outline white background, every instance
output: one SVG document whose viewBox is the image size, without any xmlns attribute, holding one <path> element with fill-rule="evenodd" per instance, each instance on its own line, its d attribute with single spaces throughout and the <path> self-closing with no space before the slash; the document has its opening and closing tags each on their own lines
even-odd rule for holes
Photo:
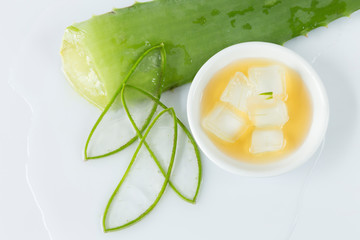
<svg viewBox="0 0 360 240">
<path fill-rule="evenodd" d="M 103 234 L 99 224 L 88 230 L 88 234 L 96 239 L 167 239 L 200 239 L 234 239 L 273 240 L 291 239 L 296 240 L 329 239 L 360 239 L 360 126 L 359 122 L 360 100 L 360 11 L 348 18 L 342 18 L 332 23 L 326 28 L 321 28 L 311 32 L 308 37 L 299 37 L 285 44 L 309 61 L 322 78 L 329 96 L 331 114 L 328 132 L 322 154 L 318 153 L 309 163 L 286 175 L 267 179 L 244 178 L 225 172 L 203 157 L 204 178 L 198 202 L 195 206 L 180 202 L 169 190 L 153 213 L 137 225 L 118 233 Z M 85 224 L 76 213 L 66 219 L 60 219 L 48 210 L 59 207 L 45 197 L 37 197 L 41 188 L 34 180 L 31 158 L 28 154 L 27 140 L 32 138 L 29 134 L 32 113 L 25 101 L 8 84 L 10 74 L 22 70 L 15 67 L 16 63 L 29 36 L 39 24 L 38 20 L 57 3 L 65 1 L 18 0 L 2 1 L 0 12 L 0 78 L 0 240 L 34 239 L 38 240 L 59 239 L 85 239 L 85 233 L 76 228 L 63 228 L 62 224 L 71 219 L 76 224 Z M 185 119 L 185 102 L 188 86 L 184 86 L 165 96 L 165 101 L 170 105 L 174 105 L 181 119 Z M 97 8 L 92 13 L 99 13 L 109 11 L 111 6 L 121 6 L 115 1 L 107 1 L 101 9 Z"/>
</svg>

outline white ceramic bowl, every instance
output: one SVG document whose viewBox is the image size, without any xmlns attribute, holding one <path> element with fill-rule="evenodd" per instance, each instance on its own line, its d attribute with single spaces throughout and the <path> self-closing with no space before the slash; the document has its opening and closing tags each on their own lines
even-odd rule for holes
<svg viewBox="0 0 360 240">
<path fill-rule="evenodd" d="M 191 131 L 200 148 L 208 158 L 220 167 L 230 172 L 245 176 L 262 177 L 273 176 L 285 173 L 305 163 L 316 151 L 323 139 L 327 128 L 329 116 L 329 110 L 327 94 L 319 77 L 310 65 L 302 58 L 292 51 L 282 46 L 274 44 L 262 42 L 248 42 L 231 46 L 219 52 L 208 60 L 201 68 L 196 75 L 190 88 L 187 103 L 187 113 Z M 208 137 L 201 126 L 200 111 L 203 92 L 209 81 L 215 73 L 237 60 L 245 59 L 248 58 L 265 58 L 281 62 L 299 73 L 310 93 L 313 110 L 313 117 L 309 133 L 301 146 L 291 154 L 275 162 L 264 164 L 252 164 L 231 158 L 218 149 Z"/>
</svg>

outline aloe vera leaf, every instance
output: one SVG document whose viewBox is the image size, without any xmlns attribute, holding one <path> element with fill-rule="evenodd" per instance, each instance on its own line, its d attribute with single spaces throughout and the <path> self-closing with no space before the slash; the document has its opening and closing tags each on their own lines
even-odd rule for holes
<svg viewBox="0 0 360 240">
<path fill-rule="evenodd" d="M 137 3 L 129 8 L 116 9 L 109 13 L 93 17 L 86 21 L 74 24 L 66 29 L 61 52 L 63 59 L 64 70 L 69 80 L 78 92 L 101 109 L 105 107 L 121 84 L 122 80 L 136 59 L 151 45 L 165 42 L 168 55 L 168 63 L 164 89 L 169 89 L 191 81 L 199 68 L 208 58 L 218 51 L 230 45 L 246 41 L 265 41 L 281 44 L 299 35 L 304 35 L 311 30 L 320 26 L 325 26 L 336 18 L 349 15 L 360 7 L 360 0 L 302 0 L 298 1 L 284 0 L 265 0 L 261 1 L 247 0 L 157 0 L 145 3 Z M 152 82 L 146 82 L 138 85 L 146 84 L 145 88 L 152 88 Z"/>
<path fill-rule="evenodd" d="M 172 171 L 177 145 L 177 126 L 175 113 L 172 108 L 168 108 L 159 113 L 150 124 L 140 141 L 140 142 L 121 180 L 111 196 L 105 209 L 102 223 L 104 231 L 107 232 L 121 229 L 131 225 L 141 220 L 157 205 L 165 190 L 169 180 Z M 136 180 L 148 174 L 140 173 L 139 175 L 140 170 L 135 168 L 136 160 L 150 160 L 143 158 L 137 159 L 141 149 L 143 148 L 143 144 L 154 126 L 165 113 L 170 113 L 173 120 L 173 142 L 171 152 L 170 160 L 168 164 L 165 177 L 161 175 L 163 178 L 163 182 L 154 199 L 146 199 L 145 195 L 147 191 L 154 191 L 152 185 L 142 179 L 134 184 L 134 187 L 127 183 L 131 177 Z M 118 214 L 126 214 L 124 213 L 119 213 L 116 208 L 125 210 L 132 209 L 133 206 L 136 212 L 140 209 L 140 213 L 134 213 L 130 211 L 130 216 L 124 218 L 123 223 L 117 224 L 111 223 L 111 218 L 115 218 L 121 216 Z M 138 195 L 135 199 L 125 199 L 128 197 L 132 197 L 139 194 L 135 194 L 131 191 L 140 192 L 141 197 L 145 199 L 139 199 Z M 153 180 L 154 176 L 150 176 L 149 179 Z M 148 168 L 142 168 L 146 171 Z M 136 190 L 132 190 L 132 188 L 136 188 Z M 156 173 L 158 171 L 151 171 Z M 149 169 L 150 171 L 155 169 Z M 132 173 L 135 176 L 131 176 Z M 151 186 L 145 186 L 146 184 Z"/>
<path fill-rule="evenodd" d="M 188 130 L 180 120 L 176 117 L 176 121 L 180 128 L 178 132 L 179 137 L 183 134 L 185 139 L 182 141 L 178 141 L 178 149 L 175 160 L 176 168 L 174 168 L 174 173 L 169 180 L 169 184 L 174 191 L 184 200 L 191 203 L 195 203 L 199 190 L 201 181 L 202 173 L 201 163 L 199 151 L 195 141 Z M 132 118 L 132 114 L 129 107 L 124 93 L 127 92 L 129 96 L 141 94 L 145 96 L 151 101 L 153 101 L 163 109 L 167 109 L 167 107 L 152 95 L 141 89 L 128 84 L 124 85 L 121 96 L 123 105 L 127 114 L 135 129 L 140 139 L 142 138 L 141 132 Z M 157 152 L 158 153 L 163 151 L 163 145 L 158 143 L 154 143 L 152 148 L 148 142 L 144 141 L 145 146 L 162 173 L 165 177 L 165 171 L 159 162 L 156 154 L 153 149 L 157 146 L 160 148 Z M 134 90 L 129 93 L 126 89 Z M 183 171 L 177 170 L 182 166 Z M 137 108 L 136 103 L 133 108 Z M 180 148 L 181 144 L 183 144 L 183 148 Z M 186 159 L 186 152 L 187 154 L 188 159 Z"/>
<path fill-rule="evenodd" d="M 90 132 L 85 145 L 84 154 L 86 160 L 91 159 L 96 159 L 112 155 L 126 148 L 136 141 L 137 137 L 136 133 L 128 132 L 132 127 L 127 120 L 127 117 L 121 104 L 120 92 L 123 86 L 120 85 L 114 95 L 101 114 Z M 130 82 L 129 83 L 135 82 L 138 83 L 142 81 L 150 81 L 154 84 L 152 89 L 146 89 L 146 91 L 159 98 L 161 94 L 164 77 L 163 74 L 165 70 L 166 62 L 166 53 L 163 44 L 159 44 L 146 50 L 138 59 L 132 67 L 122 83 Z M 141 121 L 141 132 L 145 130 L 154 114 L 158 105 L 154 101 L 152 106 L 148 106 L 144 105 L 140 95 L 133 99 L 137 100 L 142 108 L 143 113 L 141 118 L 137 122 Z M 111 150 L 105 148 L 101 142 L 101 137 L 105 134 L 105 140 L 117 145 L 109 147 Z M 97 147 L 101 149 L 94 153 L 90 153 L 90 149 Z M 161 57 L 160 60 L 153 58 L 158 58 L 158 54 Z M 95 142 L 100 137 L 100 143 Z M 160 53 L 155 52 L 160 49 Z M 116 125 L 120 125 L 117 130 Z M 161 63 L 157 64 L 158 60 Z"/>
</svg>

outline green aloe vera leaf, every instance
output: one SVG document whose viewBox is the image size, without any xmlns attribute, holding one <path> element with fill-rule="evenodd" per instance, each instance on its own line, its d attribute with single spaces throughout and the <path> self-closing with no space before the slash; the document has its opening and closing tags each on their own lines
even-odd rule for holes
<svg viewBox="0 0 360 240">
<path fill-rule="evenodd" d="M 63 59 L 64 70 L 68 79 L 77 91 L 91 102 L 102 109 L 111 101 L 112 97 L 136 59 L 150 46 L 161 42 L 165 43 L 168 56 L 167 71 L 165 79 L 164 91 L 191 81 L 202 64 L 211 56 L 223 48 L 238 43 L 248 41 L 266 41 L 281 44 L 299 35 L 304 35 L 312 29 L 326 25 L 333 20 L 343 16 L 348 16 L 360 7 L 360 0 L 301 0 L 297 1 L 287 0 L 192 0 L 156 0 L 148 3 L 137 3 L 129 8 L 115 9 L 109 13 L 93 17 L 86 21 L 74 24 L 65 30 L 61 52 Z M 153 83 L 149 81 L 137 84 L 147 89 L 152 89 Z"/>
<path fill-rule="evenodd" d="M 90 133 L 86 142 L 84 153 L 86 160 L 91 159 L 96 159 L 108 156 L 118 152 L 126 148 L 136 141 L 137 137 L 136 132 L 132 131 L 132 127 L 126 115 L 121 103 L 120 92 L 123 85 L 120 85 L 114 95 L 97 120 Z M 150 94 L 158 98 L 160 97 L 164 78 L 163 74 L 165 70 L 166 62 L 166 53 L 163 44 L 159 44 L 146 50 L 138 59 L 132 67 L 122 83 L 137 83 L 151 81 L 153 84 L 152 88 L 143 89 Z M 142 98 L 142 94 L 138 94 L 132 97 L 138 104 L 137 125 L 141 125 L 140 132 L 144 131 L 148 125 L 156 110 L 157 104 Z M 145 86 L 141 83 L 140 87 Z M 110 142 L 105 144 L 102 142 Z"/>
<path fill-rule="evenodd" d="M 172 176 L 169 181 L 169 184 L 174 191 L 184 200 L 191 203 L 195 203 L 199 191 L 202 175 L 202 171 L 199 150 L 193 138 L 190 133 L 181 121 L 177 117 L 175 122 L 177 122 L 179 131 L 178 132 L 179 139 L 178 140 L 178 145 L 175 160 L 175 165 Z M 122 102 L 127 114 L 135 129 L 140 139 L 142 138 L 141 132 L 132 118 L 131 109 L 138 108 L 138 104 L 132 104 L 126 99 L 132 99 L 131 96 L 141 94 L 161 107 L 161 109 L 167 109 L 167 107 L 152 95 L 141 89 L 131 85 L 125 84 L 122 90 Z M 163 151 L 164 145 L 158 142 L 150 143 L 144 140 L 144 144 L 162 173 L 165 177 L 165 170 L 160 164 L 157 156 Z"/>
<path fill-rule="evenodd" d="M 177 124 L 174 109 L 170 108 L 162 111 L 154 118 L 145 132 L 121 180 L 111 196 L 105 209 L 102 223 L 104 231 L 107 232 L 121 229 L 131 225 L 139 221 L 152 211 L 153 208 L 157 205 L 165 190 L 169 180 L 173 167 L 177 144 Z M 143 154 L 147 152 L 143 145 L 144 142 L 159 120 L 163 117 L 165 113 L 169 113 L 171 115 L 173 124 L 173 142 L 165 177 L 156 171 L 157 166 L 149 167 L 146 163 L 154 162 L 151 159 Z M 154 184 L 154 177 L 159 180 L 159 176 L 163 179 L 161 184 Z"/>
</svg>

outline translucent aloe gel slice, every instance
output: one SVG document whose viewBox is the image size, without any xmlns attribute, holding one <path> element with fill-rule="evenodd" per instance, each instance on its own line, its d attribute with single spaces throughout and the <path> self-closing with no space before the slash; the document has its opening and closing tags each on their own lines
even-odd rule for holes
<svg viewBox="0 0 360 240">
<path fill-rule="evenodd" d="M 190 133 L 181 121 L 177 117 L 176 120 L 178 127 L 178 134 L 177 149 L 175 157 L 174 169 L 169 182 L 172 189 L 183 199 L 189 202 L 194 203 L 196 200 L 201 182 L 202 172 L 199 150 L 193 138 Z M 143 142 L 151 154 L 153 159 L 158 166 L 161 172 L 165 175 L 165 170 L 161 163 L 162 161 L 164 149 L 168 149 L 170 143 L 162 140 L 166 135 L 169 129 L 169 125 L 164 125 L 160 131 L 157 131 L 158 137 Z M 131 101 L 131 96 L 140 94 L 149 101 L 155 103 L 159 106 L 157 111 L 161 111 L 168 108 L 156 98 L 145 91 L 131 85 L 126 84 L 123 90 L 124 102 L 130 118 L 131 118 L 133 111 L 138 108 L 136 101 Z M 135 124 L 134 126 L 140 137 L 142 136 L 139 129 Z"/>
<path fill-rule="evenodd" d="M 151 123 L 143 136 L 125 173 L 110 199 L 105 210 L 103 221 L 103 225 L 104 231 L 111 231 L 120 229 L 130 225 L 140 220 L 150 212 L 156 205 L 165 191 L 173 166 L 177 144 L 177 124 L 175 114 L 173 109 L 165 109 L 159 113 Z M 145 139 L 148 140 L 152 139 L 155 141 L 167 141 L 172 143 L 172 147 L 163 150 L 161 163 L 165 170 L 165 176 L 161 173 L 144 144 Z M 161 130 L 165 124 L 168 128 L 167 138 L 157 139 L 157 132 Z"/>
<path fill-rule="evenodd" d="M 75 89 L 90 101 L 102 109 L 106 106 L 122 82 L 128 71 L 138 57 L 152 44 L 165 43 L 168 54 L 167 72 L 164 86 L 165 90 L 191 81 L 202 64 L 214 54 L 225 47 L 238 43 L 248 41 L 265 41 L 281 44 L 297 36 L 302 35 L 319 26 L 325 26 L 334 19 L 344 16 L 348 16 L 360 7 L 360 0 L 303 0 L 299 1 L 281 0 L 264 0 L 260 1 L 248 0 L 157 0 L 145 3 L 137 3 L 131 7 L 115 10 L 109 13 L 93 17 L 86 21 L 72 25 L 66 29 L 61 52 L 65 73 Z M 144 88 L 151 87 L 151 82 L 145 82 Z"/>
<path fill-rule="evenodd" d="M 121 102 L 121 98 L 120 94 L 121 86 L 120 86 L 110 102 L 106 107 L 90 133 L 85 149 L 85 159 L 95 159 L 111 155 L 126 148 L 130 145 L 137 139 L 137 135 L 130 122 L 125 112 Z M 134 84 L 143 89 L 146 85 L 146 91 L 153 96 L 159 97 L 161 93 L 162 82 L 165 63 L 165 55 L 162 49 L 162 44 L 149 49 L 143 53 L 130 71 L 125 81 Z M 142 94 L 134 93 L 131 97 L 133 103 L 137 105 L 132 114 L 136 124 L 140 127 L 141 132 L 147 127 L 157 108 L 157 104 L 144 98 Z M 151 82 L 151 85 L 144 83 Z"/>
<path fill-rule="evenodd" d="M 147 90 L 129 85 L 126 96 L 126 103 L 127 108 L 123 109 L 124 86 L 120 86 L 113 100 L 99 118 L 90 135 L 85 151 L 88 159 L 99 158 L 111 155 L 125 148 L 135 141 L 137 137 L 142 139 L 142 130 L 146 128 L 154 114 L 158 105 L 162 106 L 157 111 L 168 108 L 161 103 L 155 95 L 160 96 L 161 88 L 162 76 L 156 73 L 157 78 L 153 78 L 154 83 L 159 82 L 153 86 L 160 86 L 149 93 Z M 180 134 L 180 138 L 185 141 L 178 143 L 183 151 L 176 154 L 176 162 L 178 166 L 175 172 L 174 179 L 170 184 L 173 189 L 180 197 L 189 202 L 194 203 L 196 199 L 199 189 L 201 180 L 201 164 L 199 151 L 194 140 L 189 132 L 180 120 L 176 119 L 181 129 Z M 124 83 L 137 83 L 136 79 L 140 75 L 137 73 L 143 73 L 150 68 L 144 64 L 149 53 L 150 54 L 148 59 L 152 59 L 156 54 L 151 55 L 150 53 L 159 48 L 161 51 L 161 72 L 165 72 L 166 54 L 162 44 L 147 50 L 138 60 L 136 64 L 131 69 Z M 113 125 L 117 125 L 119 132 L 128 132 L 128 136 L 134 131 L 138 136 L 132 138 L 128 143 L 123 145 L 115 150 L 104 149 L 104 142 L 113 142 L 118 143 L 121 136 L 117 135 Z M 152 157 L 165 177 L 166 174 L 155 154 L 151 149 L 149 145 L 145 142 L 147 149 L 152 153 Z M 141 130 L 136 120 L 137 116 L 145 115 L 144 114 L 148 116 Z M 101 150 L 102 155 L 90 156 L 97 148 Z M 153 146 L 164 146 L 161 142 Z M 96 137 L 96 133 L 104 138 Z M 132 113 L 126 113 L 130 108 Z M 103 131 L 105 127 L 109 131 Z M 113 124 L 108 124 L 109 120 Z M 151 110 L 149 116 L 147 113 Z M 116 113 L 118 118 L 114 117 Z M 125 121 L 125 124 L 119 120 Z M 145 69 L 141 67 L 145 65 Z M 161 154 L 160 150 L 157 154 Z"/>
<path fill-rule="evenodd" d="M 199 151 L 198 150 L 195 142 L 190 134 L 186 128 L 182 123 L 178 121 L 179 132 L 178 135 L 178 143 L 175 160 L 173 173 L 171 176 L 170 181 L 171 185 L 178 195 L 188 202 L 195 203 L 197 198 L 200 186 L 202 175 L 201 171 L 202 171 Z"/>
</svg>

